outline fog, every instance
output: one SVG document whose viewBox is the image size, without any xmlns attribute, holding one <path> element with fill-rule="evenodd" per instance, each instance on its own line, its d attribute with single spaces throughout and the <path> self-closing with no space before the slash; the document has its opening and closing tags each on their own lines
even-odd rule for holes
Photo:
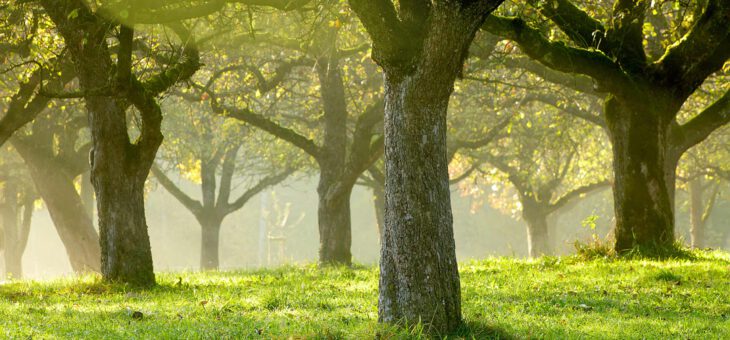
<svg viewBox="0 0 730 340">
<path fill-rule="evenodd" d="M 225 220 L 221 231 L 220 266 L 221 271 L 296 264 L 316 263 L 318 250 L 316 177 L 287 182 L 253 198 L 244 208 L 232 214 Z M 452 195 L 457 258 L 461 261 L 496 256 L 527 257 L 526 232 L 524 222 L 503 214 L 486 204 L 472 211 L 473 198 L 463 196 L 453 189 Z M 191 213 L 185 209 L 159 185 L 147 195 L 147 214 L 155 271 L 198 271 L 200 258 L 200 226 Z M 553 232 L 553 242 L 556 254 L 574 254 L 574 241 L 590 241 L 593 234 L 603 238 L 610 233 L 611 219 L 604 216 L 611 216 L 610 190 L 605 191 L 587 198 L 574 208 L 558 216 Z M 23 257 L 24 277 L 34 279 L 46 279 L 73 274 L 63 246 L 46 210 L 35 210 L 27 248 Z M 377 226 L 371 192 L 358 185 L 352 195 L 352 227 L 353 239 L 352 250 L 354 262 L 365 265 L 377 265 L 379 254 Z M 287 203 L 290 204 L 289 218 L 284 233 L 284 259 L 280 258 L 281 249 L 278 242 L 264 237 L 264 250 L 260 246 L 260 225 L 262 213 L 270 232 L 275 232 L 276 214 L 285 212 Z M 718 202 L 715 215 L 708 222 L 710 229 L 719 228 L 730 216 L 730 202 Z M 688 240 L 689 220 L 686 207 L 679 206 L 677 219 L 678 237 Z M 584 220 L 593 215 L 602 216 L 595 221 L 596 229 L 581 225 Z M 196 187 L 193 183 L 177 180 L 190 193 L 195 193 Z M 729 240 L 715 240 L 714 246 L 727 248 Z M 678 199 L 682 201 L 684 194 L 680 191 Z"/>
</svg>

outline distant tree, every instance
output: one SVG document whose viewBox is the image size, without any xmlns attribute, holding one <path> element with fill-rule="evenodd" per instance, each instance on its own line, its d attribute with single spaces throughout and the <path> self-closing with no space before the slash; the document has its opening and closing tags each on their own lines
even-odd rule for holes
<svg viewBox="0 0 730 340">
<path fill-rule="evenodd" d="M 682 154 L 689 148 L 705 139 L 712 132 L 729 121 L 730 93 L 726 92 L 717 101 L 682 125 L 677 119 L 680 109 L 705 80 L 722 69 L 730 54 L 730 22 L 726 17 L 730 4 L 721 0 L 710 0 L 694 3 L 697 12 L 685 30 L 683 24 L 653 35 L 644 32 L 654 18 L 646 13 L 662 12 L 671 2 L 660 3 L 653 8 L 648 1 L 616 1 L 610 10 L 576 1 L 557 0 L 553 1 L 528 1 L 542 17 L 550 20 L 559 31 L 555 35 L 559 41 L 548 40 L 543 30 L 538 29 L 521 18 L 490 17 L 484 26 L 487 31 L 517 42 L 524 54 L 557 71 L 587 75 L 596 82 L 596 91 L 605 94 L 605 118 L 614 153 L 614 200 L 616 216 L 616 250 L 672 247 L 674 243 L 674 203 L 675 169 Z M 652 48 L 662 53 L 647 54 Z"/>
<path fill-rule="evenodd" d="M 501 139 L 495 151 L 485 151 L 484 156 L 491 164 L 505 175 L 507 180 L 516 190 L 522 218 L 527 224 L 528 253 L 530 257 L 553 254 L 550 235 L 549 217 L 586 195 L 610 185 L 602 171 L 605 167 L 601 160 L 603 146 L 599 143 L 587 143 L 582 140 L 584 136 L 600 134 L 600 132 L 576 121 L 576 119 L 566 115 L 558 116 L 555 109 L 541 110 L 533 105 L 534 112 L 516 120 L 510 128 L 509 138 Z"/>
<path fill-rule="evenodd" d="M 248 133 L 235 121 L 224 122 L 225 118 L 217 117 L 205 112 L 200 112 L 200 103 L 191 103 L 183 102 L 177 105 L 178 114 L 166 119 L 167 141 L 160 156 L 169 164 L 178 164 L 177 169 L 164 170 L 160 167 L 153 166 L 152 171 L 160 184 L 194 215 L 201 227 L 201 243 L 200 266 L 202 270 L 217 270 L 219 266 L 219 255 L 220 233 L 222 222 L 227 216 L 243 207 L 249 200 L 262 191 L 283 181 L 292 173 L 296 164 L 291 164 L 283 171 L 264 167 L 265 155 L 257 154 L 255 144 L 263 142 Z M 196 200 L 189 195 L 165 173 L 170 172 L 177 173 L 192 178 L 200 187 L 202 200 Z M 255 178 L 252 185 L 231 200 L 237 186 L 235 179 L 244 175 Z M 257 176 L 256 172 L 271 172 L 271 175 Z M 188 114 L 183 114 L 185 105 L 189 105 Z M 250 158 L 242 161 L 241 157 Z"/>
<path fill-rule="evenodd" d="M 725 164 L 730 164 L 730 150 L 726 147 L 730 141 L 730 130 L 726 127 L 711 136 L 704 142 L 692 148 L 685 153 L 679 164 L 677 176 L 679 180 L 678 189 L 684 189 L 688 194 L 688 206 L 690 221 L 690 246 L 694 248 L 702 248 L 707 247 L 710 238 L 707 229 L 707 223 L 722 195 L 721 188 L 723 184 L 723 172 L 730 167 Z"/>
<path fill-rule="evenodd" d="M 0 178 L 0 183 L 2 187 L 0 205 L 0 224 L 2 228 L 0 235 L 0 249 L 3 253 L 5 268 L 4 277 L 18 279 L 23 277 L 22 259 L 28 240 L 35 203 L 37 196 L 30 183 L 28 178 L 18 171 L 20 167 L 19 160 L 7 155 L 6 149 L 4 153 L 0 158 L 0 170 L 2 174 Z"/>
<path fill-rule="evenodd" d="M 79 114 L 80 107 L 72 103 L 68 106 L 51 103 L 50 113 L 38 115 L 27 131 L 19 131 L 9 141 L 24 161 L 38 193 L 44 202 L 68 255 L 71 266 L 75 272 L 100 271 L 100 250 L 99 237 L 95 229 L 87 207 L 75 185 L 83 181 L 83 173 L 88 172 L 88 158 L 90 143 L 83 136 L 88 123 L 84 116 Z"/>
<path fill-rule="evenodd" d="M 383 69 L 385 81 L 385 204 L 385 224 L 381 247 L 379 301 L 379 321 L 387 322 L 425 323 L 435 331 L 443 333 L 453 330 L 461 324 L 461 301 L 459 277 L 456 259 L 450 203 L 446 136 L 447 132 L 446 115 L 455 80 L 460 74 L 474 36 L 486 17 L 503 1 L 400 1 L 396 3 L 388 0 L 350 0 L 349 4 L 362 22 L 373 43 L 372 57 Z"/>
<path fill-rule="evenodd" d="M 267 26 L 231 39 L 242 44 L 226 54 L 239 54 L 240 58 L 231 65 L 225 63 L 203 84 L 196 85 L 200 92 L 192 97 L 210 97 L 211 108 L 219 114 L 242 121 L 294 146 L 303 151 L 315 161 L 319 176 L 318 188 L 319 262 L 324 265 L 333 264 L 351 265 L 351 219 L 350 198 L 352 190 L 359 176 L 382 155 L 383 136 L 380 132 L 383 114 L 382 101 L 375 95 L 380 89 L 379 77 L 374 65 L 363 60 L 362 56 L 367 47 L 357 35 L 357 25 L 340 13 L 336 4 L 327 1 L 318 17 L 304 16 L 305 21 L 287 20 L 278 16 L 268 16 L 260 18 Z M 234 91 L 238 91 L 238 96 L 224 96 Z M 260 47 L 254 51 L 250 46 Z M 271 55 L 279 57 L 272 61 Z M 289 29 L 282 32 L 281 26 Z"/>
</svg>

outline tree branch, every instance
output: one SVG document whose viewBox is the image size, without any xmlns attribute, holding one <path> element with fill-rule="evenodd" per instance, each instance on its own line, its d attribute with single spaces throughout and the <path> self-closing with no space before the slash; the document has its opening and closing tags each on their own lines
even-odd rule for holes
<svg viewBox="0 0 730 340">
<path fill-rule="evenodd" d="M 603 181 L 594 183 L 583 186 L 573 190 L 559 198 L 557 201 L 549 206 L 549 211 L 553 212 L 561 208 L 571 201 L 584 195 L 603 188 L 608 187 L 612 184 L 608 181 Z"/>
<path fill-rule="evenodd" d="M 699 114 L 683 125 L 675 127 L 672 134 L 672 145 L 681 153 L 698 144 L 704 140 L 714 131 L 724 125 L 730 123 L 730 89 L 723 96 Z"/>
<path fill-rule="evenodd" d="M 249 189 L 244 193 L 235 201 L 227 206 L 226 212 L 231 213 L 241 208 L 254 196 L 268 187 L 276 185 L 283 181 L 295 171 L 295 169 L 288 169 L 283 172 L 279 174 L 266 177 L 258 182 L 255 186 Z"/>
<path fill-rule="evenodd" d="M 202 213 L 203 207 L 199 201 L 195 200 L 186 194 L 167 177 L 167 176 L 157 165 L 153 165 L 151 169 L 152 172 L 157 179 L 160 184 L 184 206 L 192 213 L 197 216 Z"/>
<path fill-rule="evenodd" d="M 508 18 L 491 15 L 485 22 L 482 28 L 492 33 L 517 42 L 526 55 L 555 70 L 568 73 L 576 73 L 590 76 L 600 84 L 598 91 L 611 93 L 626 98 L 631 98 L 637 94 L 634 83 L 621 69 L 617 64 L 606 55 L 599 51 L 571 47 L 559 42 L 552 42 L 543 36 L 538 30 L 531 27 L 520 18 Z"/>
<path fill-rule="evenodd" d="M 722 68 L 723 64 L 730 58 L 730 10 L 730 2 L 723 0 L 708 0 L 705 10 L 689 32 L 675 44 L 669 47 L 663 57 L 654 63 L 659 85 L 672 89 L 679 89 L 677 95 L 681 98 L 686 98 L 711 74 Z"/>
</svg>

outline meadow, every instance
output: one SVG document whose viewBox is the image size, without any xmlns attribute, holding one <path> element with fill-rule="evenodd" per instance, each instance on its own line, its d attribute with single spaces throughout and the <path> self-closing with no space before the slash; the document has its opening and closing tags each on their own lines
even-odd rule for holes
<svg viewBox="0 0 730 340">
<path fill-rule="evenodd" d="M 356 339 L 367 338 L 394 339 L 426 337 L 418 324 L 402 328 L 377 324 L 377 268 L 358 266 L 351 268 L 319 268 L 313 264 L 272 269 L 226 272 L 200 272 L 158 273 L 158 286 L 142 290 L 102 282 L 100 277 L 91 275 L 40 282 L 20 281 L 0 285 L 0 338 L 119 338 L 234 338 Z M 623 339 L 633 338 L 654 339 L 730 339 L 730 254 L 721 252 L 695 252 L 682 258 L 661 260 L 616 258 L 546 257 L 533 260 L 494 258 L 460 264 L 464 326 L 453 334 L 442 334 L 445 338 L 488 339 L 556 338 Z"/>
</svg>

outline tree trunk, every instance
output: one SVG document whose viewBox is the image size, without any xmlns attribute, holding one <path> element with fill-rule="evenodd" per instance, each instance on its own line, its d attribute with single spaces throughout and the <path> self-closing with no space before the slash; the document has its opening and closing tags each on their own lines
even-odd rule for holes
<svg viewBox="0 0 730 340">
<path fill-rule="evenodd" d="M 661 250 L 672 246 L 674 241 L 674 216 L 673 199 L 675 180 L 676 158 L 671 153 L 668 133 L 669 123 L 660 122 L 662 115 L 654 112 L 637 112 L 615 98 L 608 98 L 606 102 L 606 118 L 613 149 L 613 168 L 615 177 L 613 189 L 616 220 L 616 251 L 621 252 L 633 249 L 646 250 Z"/>
<path fill-rule="evenodd" d="M 61 167 L 43 159 L 44 151 L 31 147 L 27 148 L 25 143 L 12 143 L 26 164 L 37 191 L 45 203 L 61 240 L 66 250 L 72 268 L 75 272 L 100 271 L 100 251 L 99 238 L 91 219 L 87 214 L 87 210 L 74 186 L 72 175 L 67 174 Z"/>
<path fill-rule="evenodd" d="M 94 189 L 90 177 L 90 171 L 86 171 L 81 175 L 80 182 L 80 195 L 86 214 L 93 223 L 95 215 Z"/>
<path fill-rule="evenodd" d="M 440 3 L 431 10 L 422 47 L 412 67 L 385 67 L 385 164 L 386 172 L 385 227 L 381 243 L 379 302 L 379 318 L 381 322 L 403 322 L 409 325 L 423 323 L 430 332 L 445 333 L 453 331 L 461 324 L 461 300 L 459 274 L 456 257 L 450 197 L 446 137 L 447 133 L 446 114 L 455 79 L 462 70 L 464 59 L 476 31 L 488 13 L 481 9 L 472 12 L 455 3 Z"/>
<path fill-rule="evenodd" d="M 385 202 L 385 192 L 384 188 L 380 186 L 372 187 L 373 195 L 373 201 L 377 225 L 376 225 L 379 237 L 379 241 L 382 237 L 384 228 Z"/>
<path fill-rule="evenodd" d="M 12 179 L 5 182 L 3 193 L 2 216 L 5 244 L 5 277 L 18 279 L 23 277 L 22 268 L 22 248 L 19 242 L 19 221 L 18 217 L 19 212 L 18 201 L 18 188 L 16 184 Z"/>
<path fill-rule="evenodd" d="M 321 264 L 330 265 L 351 265 L 352 258 L 351 251 L 351 220 L 350 199 L 352 187 L 346 188 L 341 187 L 340 183 L 328 181 L 326 173 L 323 169 L 318 188 L 319 199 L 318 212 L 318 218 L 320 239 L 319 260 Z"/>
<path fill-rule="evenodd" d="M 530 258 L 536 258 L 545 255 L 552 255 L 552 250 L 550 244 L 549 231 L 547 219 L 547 215 L 538 208 L 528 208 L 529 203 L 523 203 L 523 211 L 522 215 L 527 225 L 528 253 Z"/>
<path fill-rule="evenodd" d="M 690 226 L 691 248 L 704 248 L 704 237 L 705 231 L 703 217 L 704 210 L 703 195 L 703 190 L 701 181 L 698 179 L 694 179 L 688 182 L 690 198 Z"/>
<path fill-rule="evenodd" d="M 444 83 L 427 75 L 408 76 L 403 79 L 396 79 L 386 74 L 385 152 L 386 178 L 385 228 L 381 243 L 381 266 L 379 309 L 381 321 L 390 322 L 404 320 L 410 323 L 424 322 L 438 329 L 454 329 L 461 322 L 460 301 L 460 287 L 453 232 L 446 154 L 446 111 L 452 83 Z"/>
<path fill-rule="evenodd" d="M 207 221 L 201 222 L 201 251 L 200 266 L 202 271 L 211 270 L 219 270 L 219 251 L 220 239 L 221 221 L 217 220 L 211 219 Z"/>
<path fill-rule="evenodd" d="M 347 107 L 345 99 L 344 85 L 337 58 L 333 56 L 329 58 L 321 58 L 316 65 L 320 86 L 320 90 L 324 112 L 324 135 L 321 154 L 318 160 L 320 171 L 320 179 L 317 190 L 319 195 L 318 218 L 320 241 L 319 260 L 321 264 L 336 264 L 350 265 L 352 260 L 351 251 L 351 227 L 350 196 L 353 184 L 343 183 L 348 141 L 347 136 Z"/>
<path fill-rule="evenodd" d="M 91 171 L 92 182 L 95 188 L 101 247 L 101 268 L 104 279 L 108 281 L 128 283 L 137 286 L 150 286 L 155 284 L 152 258 L 144 205 L 144 184 L 152 162 L 146 163 L 139 159 L 138 153 L 153 154 L 160 145 L 156 142 L 145 145 L 155 150 L 141 150 L 139 145 L 130 144 L 127 133 L 125 111 L 120 109 L 116 102 L 102 97 L 86 98 L 93 144 Z M 161 144 L 162 136 L 156 136 Z"/>
</svg>

